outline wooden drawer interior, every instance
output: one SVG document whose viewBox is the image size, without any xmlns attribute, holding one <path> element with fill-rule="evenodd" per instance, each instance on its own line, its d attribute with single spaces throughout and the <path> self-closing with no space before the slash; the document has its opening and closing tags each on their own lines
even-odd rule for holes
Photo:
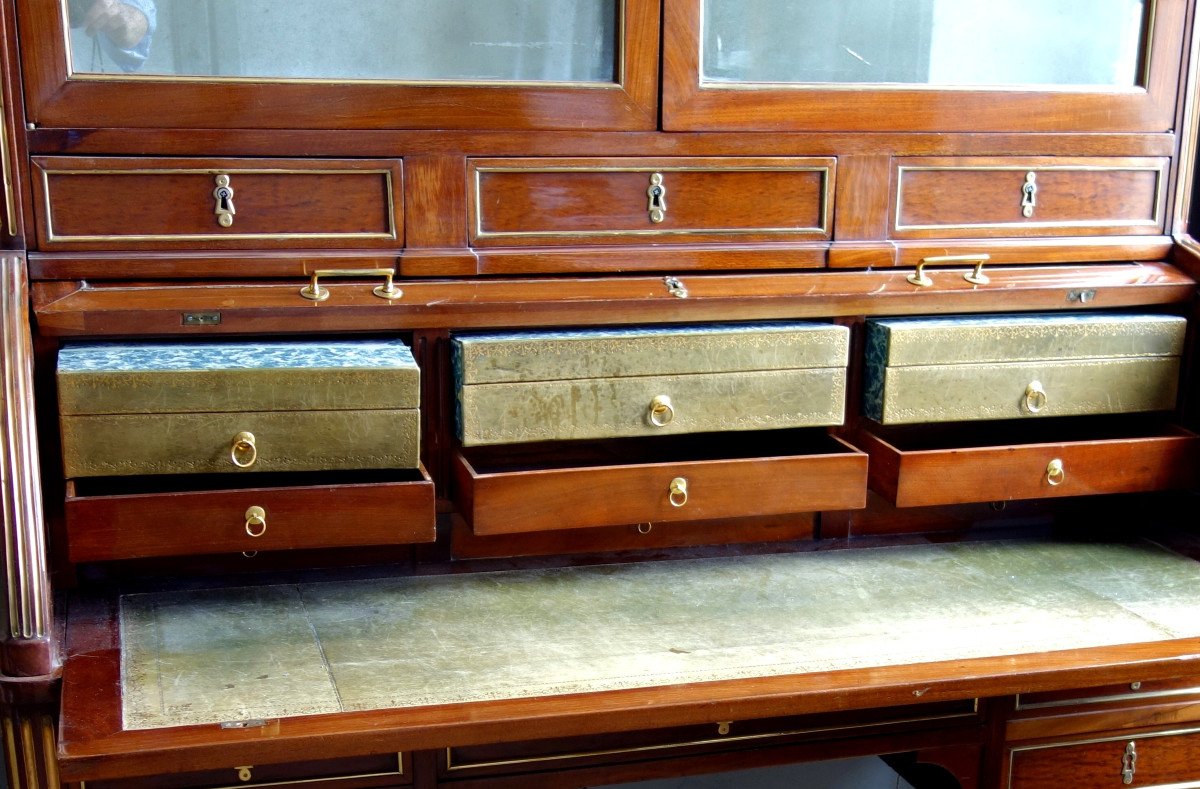
<svg viewBox="0 0 1200 789">
<path fill-rule="evenodd" d="M 547 245 L 605 243 L 789 240 L 827 241 L 831 236 L 834 159 L 825 157 L 785 158 L 730 158 L 712 159 L 578 159 L 472 160 L 469 164 L 472 187 L 470 238 L 472 245 Z M 657 188 L 663 191 L 654 203 L 648 192 Z M 653 214 L 654 207 L 662 205 L 661 214 Z"/>
<path fill-rule="evenodd" d="M 858 431 L 853 442 L 870 455 L 870 487 L 898 506 L 905 507 L 1111 493 L 1131 493 L 1185 488 L 1195 482 L 1198 445 L 1195 434 L 1153 418 L 1097 417 L 979 423 L 886 427 L 875 425 Z M 1050 470 L 1056 460 L 1058 471 Z"/>
<path fill-rule="evenodd" d="M 435 495 L 432 481 L 423 467 L 417 470 L 294 474 L 264 474 L 251 477 L 231 477 L 224 475 L 190 475 L 72 480 L 67 482 L 66 515 L 69 559 L 74 562 L 101 561 L 134 558 L 419 543 L 435 540 Z M 250 518 L 251 507 L 262 508 L 261 518 Z"/>
<path fill-rule="evenodd" d="M 482 447 L 459 451 L 454 460 L 457 504 L 476 534 L 498 534 L 650 522 L 699 520 L 865 507 L 867 456 L 822 430 L 787 430 L 731 434 L 710 434 L 597 442 L 533 444 L 515 447 Z"/>
</svg>

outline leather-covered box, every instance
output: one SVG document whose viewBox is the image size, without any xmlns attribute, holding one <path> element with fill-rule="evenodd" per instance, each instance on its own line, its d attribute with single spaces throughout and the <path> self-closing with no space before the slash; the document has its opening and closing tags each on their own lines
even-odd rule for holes
<svg viewBox="0 0 1200 789">
<path fill-rule="evenodd" d="M 1178 316 L 1121 314 L 1036 315 L 868 320 L 866 326 L 863 413 L 880 424 L 896 424 L 1169 411 L 1175 407 L 1186 320 Z"/>
<path fill-rule="evenodd" d="M 849 343 L 849 329 L 830 323 L 774 323 L 458 335 L 453 340 L 459 435 L 462 446 L 837 425 L 843 422 Z"/>
<path fill-rule="evenodd" d="M 397 339 L 285 342 L 82 343 L 65 346 L 59 354 L 57 376 L 65 474 L 68 478 L 129 475 L 351 469 L 410 469 L 419 466 L 419 371 L 407 346 Z"/>
</svg>

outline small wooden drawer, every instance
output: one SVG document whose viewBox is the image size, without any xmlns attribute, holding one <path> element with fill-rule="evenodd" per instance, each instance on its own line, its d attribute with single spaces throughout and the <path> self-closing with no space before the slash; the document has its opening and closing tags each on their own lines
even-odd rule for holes
<svg viewBox="0 0 1200 789">
<path fill-rule="evenodd" d="M 80 785 L 80 789 L 161 789 L 168 786 L 174 789 L 238 789 L 242 787 L 270 787 L 274 789 L 303 789 L 307 787 L 362 789 L 412 784 L 408 755 L 392 753 L 375 756 L 292 762 L 281 764 L 246 765 L 193 772 L 178 772 L 168 776 L 128 777 L 112 780 L 90 780 Z"/>
<path fill-rule="evenodd" d="M 82 343 L 63 347 L 59 354 L 57 375 L 64 469 L 66 478 L 130 475 L 416 468 L 419 454 L 419 371 L 407 346 L 399 340 L 341 340 L 337 341 L 265 342 Z"/>
<path fill-rule="evenodd" d="M 69 480 L 65 508 L 70 561 L 82 562 L 151 557 L 385 545 L 431 542 L 435 540 L 435 498 L 433 484 L 423 467 L 415 471 L 296 475 L 260 475 L 231 481 L 227 476 L 195 476 Z"/>
<path fill-rule="evenodd" d="M 1008 789 L 1059 789 L 1063 787 L 1128 787 L 1150 789 L 1157 787 L 1180 789 L 1200 785 L 1200 729 L 1190 729 L 1145 733 L 1118 737 L 1099 735 L 1092 738 L 1011 748 L 1009 754 Z"/>
<path fill-rule="evenodd" d="M 455 457 L 456 502 L 478 536 L 624 524 L 703 520 L 829 510 L 855 509 L 865 507 L 867 459 L 861 452 L 822 431 L 797 430 L 715 437 L 704 435 L 560 445 L 533 445 L 465 450 Z"/>
<path fill-rule="evenodd" d="M 1081 314 L 868 320 L 866 327 L 863 414 L 881 424 L 897 424 L 1167 411 L 1175 407 L 1186 320 L 1178 316 Z"/>
<path fill-rule="evenodd" d="M 893 165 L 893 237 L 901 239 L 1071 235 L 1150 235 L 1162 233 L 1168 162 L 1167 158 L 949 157 L 898 158 Z"/>
<path fill-rule="evenodd" d="M 1165 680 L 1151 680 L 1120 684 L 1059 691 L 1049 691 L 1017 694 L 1015 708 L 1017 712 L 1066 708 L 1084 708 L 1089 705 L 1101 705 L 1130 702 L 1150 702 L 1193 699 L 1200 700 L 1200 678 L 1193 677 Z"/>
<path fill-rule="evenodd" d="M 835 159 L 824 157 L 797 158 L 533 159 L 474 159 L 468 163 L 472 186 L 470 241 L 475 246 L 505 245 L 514 246 L 545 245 L 775 241 L 788 240 L 826 241 L 830 239 Z"/>
<path fill-rule="evenodd" d="M 770 323 L 459 335 L 452 342 L 457 389 L 458 435 L 463 446 L 726 431 L 740 431 L 838 425 L 843 421 L 849 333 L 845 327 L 818 323 Z"/>
<path fill-rule="evenodd" d="M 907 507 L 1038 498 L 1183 489 L 1197 483 L 1196 464 L 1200 457 L 1200 444 L 1193 433 L 1152 420 L 1101 418 L 1032 423 L 997 422 L 988 424 L 882 428 L 860 431 L 853 442 L 870 456 L 870 487 L 899 506 Z"/>
<path fill-rule="evenodd" d="M 183 159 L 44 157 L 34 159 L 38 233 L 41 249 L 191 249 L 200 244 L 208 248 L 320 247 L 397 248 L 403 244 L 402 170 L 400 160 Z"/>
</svg>

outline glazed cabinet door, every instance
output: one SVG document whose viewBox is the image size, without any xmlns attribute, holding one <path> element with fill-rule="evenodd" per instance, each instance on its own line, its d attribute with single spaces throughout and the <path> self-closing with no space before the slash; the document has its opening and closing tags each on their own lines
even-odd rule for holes
<svg viewBox="0 0 1200 789">
<path fill-rule="evenodd" d="M 43 127 L 316 128 L 505 129 L 650 129 L 657 120 L 659 0 L 499 0 L 489 3 L 452 0 L 430 4 L 419 0 L 256 0 L 235 3 L 186 0 L 129 0 L 111 5 L 94 0 L 17 0 L 28 94 L 29 120 Z"/>
<path fill-rule="evenodd" d="M 820 0 L 798 3 L 781 0 L 682 0 L 666 4 L 664 22 L 664 125 L 666 129 L 885 131 L 1119 131 L 1160 132 L 1172 129 L 1187 5 L 1186 0 L 1071 0 L 1061 3 L 992 3 L 985 0 Z"/>
</svg>

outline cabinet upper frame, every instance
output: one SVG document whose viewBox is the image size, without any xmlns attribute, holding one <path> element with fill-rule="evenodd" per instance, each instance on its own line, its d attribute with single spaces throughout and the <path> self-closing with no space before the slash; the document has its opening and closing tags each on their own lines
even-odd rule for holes
<svg viewBox="0 0 1200 789">
<path fill-rule="evenodd" d="M 703 83 L 701 58 L 704 0 L 675 0 L 666 4 L 663 25 L 663 129 L 670 131 L 880 131 L 944 132 L 1162 132 L 1174 130 L 1180 72 L 1190 12 L 1190 0 L 1155 0 L 1147 31 L 1143 85 L 1127 89 L 1094 89 L 1056 86 L 1051 88 L 986 88 L 860 84 Z"/>
<path fill-rule="evenodd" d="M 70 74 L 62 0 L 15 0 L 26 83 L 28 121 L 45 128 L 389 129 L 536 130 L 604 129 L 609 130 L 651 130 L 658 126 L 660 0 L 619 0 L 616 82 L 610 84 L 542 83 L 514 82 L 281 80 L 154 76 L 113 77 Z"/>
</svg>

